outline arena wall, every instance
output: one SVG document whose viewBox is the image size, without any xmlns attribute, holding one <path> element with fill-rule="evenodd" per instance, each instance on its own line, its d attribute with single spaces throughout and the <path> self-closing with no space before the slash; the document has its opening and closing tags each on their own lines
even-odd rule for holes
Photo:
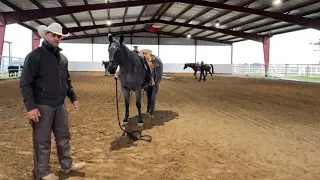
<svg viewBox="0 0 320 180">
<path fill-rule="evenodd" d="M 102 66 L 102 62 L 95 62 L 69 61 L 69 67 L 68 65 L 69 71 L 105 71 L 104 66 Z M 193 71 L 191 68 L 183 69 L 184 65 L 183 63 L 164 63 L 164 72 L 169 73 L 192 73 Z M 232 65 L 230 64 L 213 64 L 215 72 L 216 73 L 232 74 Z"/>
</svg>

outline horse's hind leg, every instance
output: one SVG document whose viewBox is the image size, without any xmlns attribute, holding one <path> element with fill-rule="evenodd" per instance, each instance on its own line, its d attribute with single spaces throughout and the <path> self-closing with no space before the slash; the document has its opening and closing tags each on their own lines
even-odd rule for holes
<svg viewBox="0 0 320 180">
<path fill-rule="evenodd" d="M 143 126 L 143 122 L 141 112 L 141 89 L 138 89 L 135 91 L 136 95 L 136 106 L 138 110 L 138 126 Z"/>
<path fill-rule="evenodd" d="M 147 100 L 147 112 L 145 113 L 150 114 L 151 99 L 152 89 L 152 87 L 148 87 L 146 90 Z"/>
<path fill-rule="evenodd" d="M 150 117 L 153 118 L 154 118 L 154 113 L 155 105 L 156 95 L 158 91 L 158 87 L 159 88 L 157 84 L 152 88 L 151 100 L 150 107 Z"/>
</svg>

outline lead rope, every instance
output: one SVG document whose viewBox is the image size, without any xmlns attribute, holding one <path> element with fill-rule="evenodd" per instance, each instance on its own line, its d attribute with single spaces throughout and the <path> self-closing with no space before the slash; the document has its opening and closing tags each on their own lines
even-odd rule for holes
<svg viewBox="0 0 320 180">
<path fill-rule="evenodd" d="M 143 135 L 145 136 L 140 135 L 143 133 L 140 131 L 130 131 L 132 132 L 126 131 L 126 130 L 122 128 L 120 121 L 119 115 L 118 98 L 118 80 L 119 79 L 115 78 L 116 82 L 116 99 L 117 113 L 117 117 L 119 126 L 123 132 L 127 133 L 129 135 L 129 139 L 134 140 L 132 141 L 143 140 L 149 142 L 153 141 L 152 140 L 152 137 L 148 135 Z M 143 137 L 150 137 L 145 139 Z"/>
</svg>

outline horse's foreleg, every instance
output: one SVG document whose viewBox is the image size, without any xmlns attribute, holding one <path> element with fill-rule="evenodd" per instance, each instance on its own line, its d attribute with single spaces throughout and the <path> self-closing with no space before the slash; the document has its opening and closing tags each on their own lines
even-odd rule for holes
<svg viewBox="0 0 320 180">
<path fill-rule="evenodd" d="M 123 88 L 122 91 L 124 95 L 125 101 L 125 119 L 123 121 L 122 125 L 126 125 L 128 122 L 129 112 L 130 96 L 130 91 Z"/>
<path fill-rule="evenodd" d="M 135 91 L 136 95 L 136 106 L 138 110 L 138 126 L 142 126 L 143 124 L 143 122 L 141 112 L 141 89 L 138 89 Z"/>
<path fill-rule="evenodd" d="M 194 71 L 194 76 L 196 80 L 197 78 L 196 73 L 198 72 L 196 71 Z"/>
</svg>

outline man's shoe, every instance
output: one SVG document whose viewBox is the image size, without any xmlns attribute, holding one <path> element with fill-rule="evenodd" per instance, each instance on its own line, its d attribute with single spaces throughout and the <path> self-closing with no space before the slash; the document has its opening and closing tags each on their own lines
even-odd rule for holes
<svg viewBox="0 0 320 180">
<path fill-rule="evenodd" d="M 52 173 L 49 174 L 49 175 L 42 177 L 42 180 L 59 180 L 60 178 L 54 174 Z"/>
<path fill-rule="evenodd" d="M 66 170 L 61 170 L 63 173 L 68 174 L 72 172 L 73 171 L 78 171 L 85 167 L 86 165 L 86 163 L 84 162 L 80 162 L 82 163 L 75 163 L 73 164 L 71 169 L 64 171 Z"/>
</svg>

